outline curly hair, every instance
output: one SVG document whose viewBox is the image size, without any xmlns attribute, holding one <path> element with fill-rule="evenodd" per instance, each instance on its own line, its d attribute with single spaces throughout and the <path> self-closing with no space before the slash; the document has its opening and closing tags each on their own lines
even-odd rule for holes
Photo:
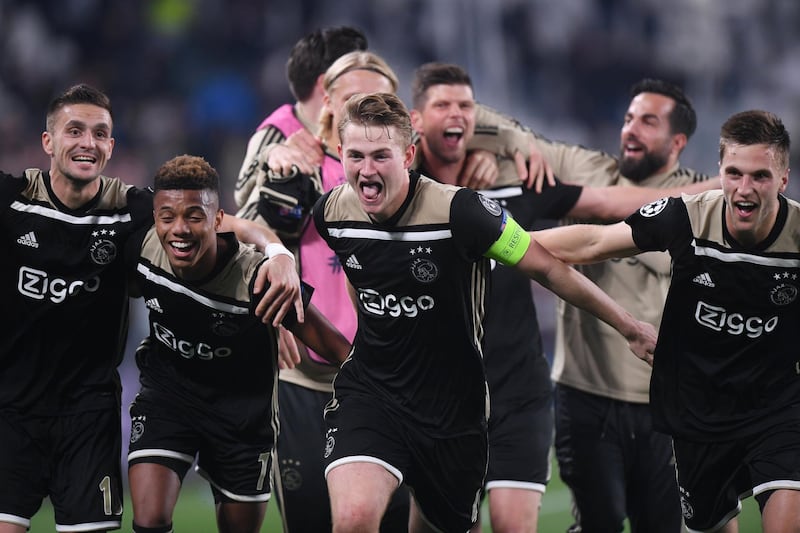
<svg viewBox="0 0 800 533">
<path fill-rule="evenodd" d="M 171 159 L 163 164 L 156 173 L 154 179 L 154 190 L 203 190 L 207 189 L 219 194 L 219 176 L 216 170 L 202 157 L 184 154 Z"/>
</svg>

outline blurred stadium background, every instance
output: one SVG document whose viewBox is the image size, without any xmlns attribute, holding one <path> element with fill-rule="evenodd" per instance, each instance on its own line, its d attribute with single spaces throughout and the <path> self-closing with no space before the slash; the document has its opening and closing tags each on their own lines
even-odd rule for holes
<svg viewBox="0 0 800 533">
<path fill-rule="evenodd" d="M 49 98 L 76 82 L 88 82 L 108 92 L 114 104 L 116 148 L 106 173 L 146 186 L 158 165 L 181 152 L 202 155 L 216 167 L 231 192 L 249 135 L 269 111 L 291 99 L 284 77 L 284 62 L 294 41 L 320 26 L 352 25 L 365 31 L 372 49 L 386 58 L 401 78 L 400 96 L 409 101 L 411 73 L 419 63 L 436 59 L 466 66 L 473 78 L 477 99 L 513 116 L 549 137 L 618 153 L 620 123 L 627 106 L 629 85 L 643 77 L 663 77 L 683 85 L 697 108 L 699 128 L 682 157 L 683 165 L 716 174 L 718 127 L 732 113 L 751 108 L 769 109 L 783 118 L 790 132 L 797 136 L 800 114 L 800 3 L 795 0 L 558 0 L 293 0 L 142 0 L 131 2 L 96 0 L 0 0 L 0 169 L 16 175 L 29 166 L 49 167 L 39 142 Z M 549 351 L 553 325 L 552 298 L 536 286 L 539 314 Z M 125 408 L 136 389 L 136 371 L 129 356 L 123 366 Z M 132 346 L 144 335 L 139 305 L 135 305 L 130 337 Z M 231 193 L 222 200 L 227 211 L 234 211 Z M 797 184 L 790 184 L 788 195 L 799 199 Z M 791 165 L 798 169 L 798 147 L 794 148 Z"/>
</svg>

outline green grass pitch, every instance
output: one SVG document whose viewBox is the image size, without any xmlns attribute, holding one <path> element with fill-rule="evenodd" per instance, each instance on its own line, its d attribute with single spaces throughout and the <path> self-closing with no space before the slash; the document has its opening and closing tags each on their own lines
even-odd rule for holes
<svg viewBox="0 0 800 533">
<path fill-rule="evenodd" d="M 175 533 L 216 533 L 213 506 L 213 499 L 207 484 L 190 470 L 183 487 L 174 516 Z M 571 522 L 570 511 L 570 494 L 557 475 L 557 466 L 554 462 L 553 469 L 554 474 L 543 499 L 539 523 L 539 533 L 564 533 Z M 761 531 L 760 520 L 757 504 L 751 497 L 744 501 L 739 527 L 740 531 L 750 533 Z M 32 521 L 31 533 L 55 532 L 52 508 L 47 500 Z M 276 506 L 270 502 L 262 532 L 280 533 L 282 530 Z M 132 514 L 130 500 L 126 497 L 122 531 L 131 532 Z M 484 533 L 491 532 L 486 504 L 484 505 L 482 520 Z"/>
</svg>

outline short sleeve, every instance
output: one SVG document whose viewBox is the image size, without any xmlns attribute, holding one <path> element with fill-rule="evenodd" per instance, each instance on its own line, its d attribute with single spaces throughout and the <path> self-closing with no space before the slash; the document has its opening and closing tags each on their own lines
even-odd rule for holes
<svg viewBox="0 0 800 533">
<path fill-rule="evenodd" d="M 644 251 L 663 251 L 674 249 L 679 241 L 685 239 L 687 235 L 691 235 L 691 228 L 685 202 L 680 198 L 665 198 L 644 205 L 624 220 L 632 229 L 632 236 L 637 247 Z"/>
<path fill-rule="evenodd" d="M 23 177 L 15 177 L 11 175 L 0 172 L 0 211 L 4 211 L 12 203 L 14 198 L 22 192 L 28 184 L 28 180 Z"/>
<path fill-rule="evenodd" d="M 127 193 L 127 204 L 136 228 L 140 228 L 144 227 L 148 228 L 154 224 L 153 213 L 153 193 L 152 189 L 146 188 L 130 187 Z"/>
<path fill-rule="evenodd" d="M 559 219 L 565 217 L 573 208 L 577 203 L 580 196 L 583 190 L 583 186 L 567 184 L 557 180 L 555 185 L 551 186 L 546 183 L 540 194 L 531 189 L 524 189 L 523 194 L 532 204 L 531 208 L 537 219 Z"/>
<path fill-rule="evenodd" d="M 503 209 L 495 200 L 486 197 L 470 189 L 460 189 L 455 195 L 451 203 L 450 219 L 453 238 L 463 257 L 471 261 L 477 261 L 494 244 L 501 235 L 505 216 Z"/>
</svg>

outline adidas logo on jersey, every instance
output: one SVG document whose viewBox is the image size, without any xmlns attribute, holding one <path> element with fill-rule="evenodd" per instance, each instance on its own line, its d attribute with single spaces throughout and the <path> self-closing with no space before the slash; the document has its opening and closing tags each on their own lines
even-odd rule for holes
<svg viewBox="0 0 800 533">
<path fill-rule="evenodd" d="M 354 254 L 350 256 L 349 256 L 347 260 L 346 261 L 346 266 L 351 269 L 358 270 L 362 269 L 362 267 L 358 261 Z"/>
<path fill-rule="evenodd" d="M 35 235 L 33 231 L 27 233 L 18 237 L 17 243 L 34 248 L 38 248 L 39 244 Z"/>
<path fill-rule="evenodd" d="M 693 282 L 712 288 L 715 287 L 715 284 L 707 272 L 696 276 L 693 280 Z"/>
<path fill-rule="evenodd" d="M 150 298 L 152 299 L 148 299 L 145 303 L 146 307 L 150 309 L 159 313 L 163 313 L 163 309 L 161 308 L 160 304 L 157 299 L 158 298 Z"/>
</svg>

